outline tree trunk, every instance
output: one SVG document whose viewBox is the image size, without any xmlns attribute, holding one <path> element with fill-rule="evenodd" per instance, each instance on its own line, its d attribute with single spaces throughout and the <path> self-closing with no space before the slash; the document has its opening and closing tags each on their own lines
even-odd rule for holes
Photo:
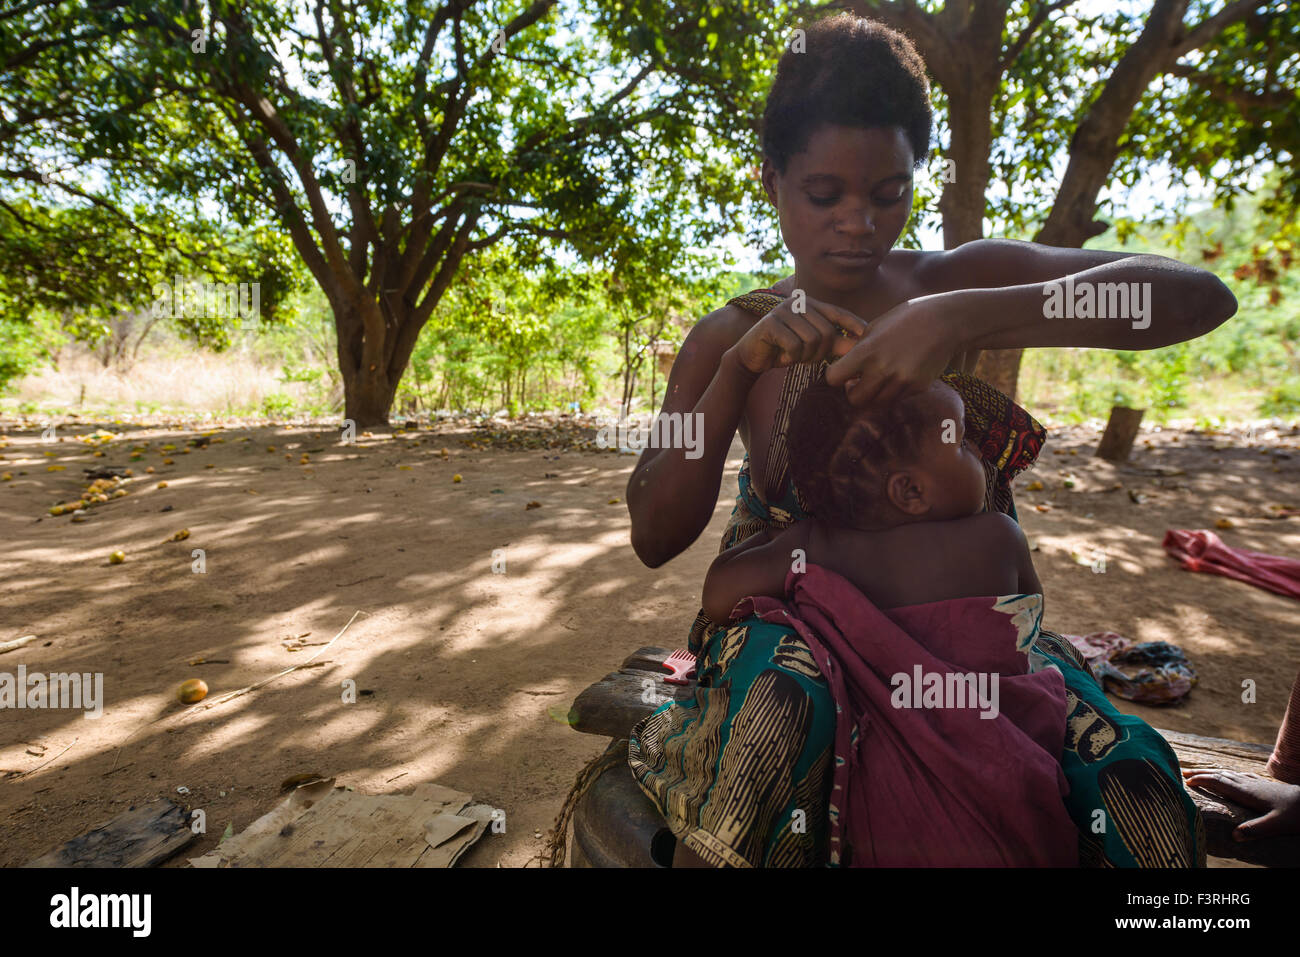
<svg viewBox="0 0 1300 957">
<path fill-rule="evenodd" d="M 1014 400 L 1016 396 L 1021 361 L 1024 350 L 1020 349 L 987 350 L 980 354 L 973 373 Z"/>
<path fill-rule="evenodd" d="M 381 428 L 389 428 L 389 415 L 398 383 L 389 376 L 387 367 L 377 361 L 364 362 L 365 337 L 361 309 L 347 304 L 333 304 L 338 335 L 338 357 L 344 385 L 344 418 L 352 420 L 358 429 Z"/>
<path fill-rule="evenodd" d="M 396 391 L 396 383 L 391 383 L 377 370 L 364 370 L 344 375 L 344 418 L 353 420 L 358 429 L 380 428 L 385 429 L 389 427 L 389 415 Z"/>
</svg>

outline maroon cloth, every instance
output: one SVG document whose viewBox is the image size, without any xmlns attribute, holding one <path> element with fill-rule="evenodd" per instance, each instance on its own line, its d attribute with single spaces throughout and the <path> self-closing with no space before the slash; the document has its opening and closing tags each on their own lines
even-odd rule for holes
<svg viewBox="0 0 1300 957">
<path fill-rule="evenodd" d="M 1294 598 L 1300 598 L 1300 560 L 1229 547 L 1213 532 L 1206 530 L 1168 530 L 1163 542 L 1164 549 L 1186 569 L 1217 574 L 1259 586 L 1275 593 Z"/>
<path fill-rule="evenodd" d="M 806 573 L 787 576 L 787 602 L 767 597 L 747 597 L 737 607 L 773 623 L 792 626 L 810 648 L 836 702 L 835 770 L 830 801 L 832 864 L 868 866 L 1076 866 L 1078 833 L 1062 802 L 1069 789 L 1059 763 L 1064 742 L 1066 707 L 1064 678 L 1054 667 L 1029 674 L 1026 650 L 1038 633 L 1042 596 L 964 598 L 880 611 L 851 583 L 830 570 L 809 563 Z M 915 676 L 918 665 L 922 674 L 983 673 L 998 675 L 997 717 L 981 718 L 981 705 L 965 708 L 894 707 L 895 675 Z"/>
</svg>

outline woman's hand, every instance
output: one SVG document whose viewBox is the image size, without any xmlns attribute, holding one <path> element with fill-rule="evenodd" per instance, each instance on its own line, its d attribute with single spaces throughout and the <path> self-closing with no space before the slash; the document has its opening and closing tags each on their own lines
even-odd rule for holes
<svg viewBox="0 0 1300 957">
<path fill-rule="evenodd" d="M 740 365 L 756 376 L 772 369 L 803 362 L 812 362 L 847 355 L 856 340 L 867 330 L 867 323 L 848 310 L 804 296 L 789 296 L 751 327 L 733 348 Z"/>
<path fill-rule="evenodd" d="M 829 366 L 826 377 L 829 385 L 845 385 L 849 401 L 857 407 L 875 403 L 886 404 L 904 395 L 923 391 L 946 370 L 959 347 L 952 337 L 951 328 L 944 315 L 926 297 L 900 304 L 873 321 L 862 336 L 847 353 Z"/>
</svg>

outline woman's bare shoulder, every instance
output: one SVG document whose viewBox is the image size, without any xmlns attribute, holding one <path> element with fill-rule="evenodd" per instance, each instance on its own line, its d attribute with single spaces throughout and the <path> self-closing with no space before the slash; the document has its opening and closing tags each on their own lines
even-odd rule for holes
<svg viewBox="0 0 1300 957">
<path fill-rule="evenodd" d="M 720 351 L 724 351 L 734 345 L 760 318 L 751 312 L 734 305 L 726 304 L 720 308 L 704 316 L 698 320 L 687 335 L 686 344 L 714 348 Z"/>
</svg>

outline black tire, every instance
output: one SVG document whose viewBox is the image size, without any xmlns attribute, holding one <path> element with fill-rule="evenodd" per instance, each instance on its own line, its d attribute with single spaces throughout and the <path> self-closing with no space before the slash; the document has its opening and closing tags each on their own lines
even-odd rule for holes
<svg viewBox="0 0 1300 957">
<path fill-rule="evenodd" d="M 578 802 L 574 810 L 573 842 L 569 858 L 569 867 L 620 868 L 660 868 L 670 866 L 675 841 L 656 805 L 642 792 L 625 760 L 617 762 L 603 772 Z M 627 743 L 625 739 L 610 746 L 626 753 Z"/>
</svg>

